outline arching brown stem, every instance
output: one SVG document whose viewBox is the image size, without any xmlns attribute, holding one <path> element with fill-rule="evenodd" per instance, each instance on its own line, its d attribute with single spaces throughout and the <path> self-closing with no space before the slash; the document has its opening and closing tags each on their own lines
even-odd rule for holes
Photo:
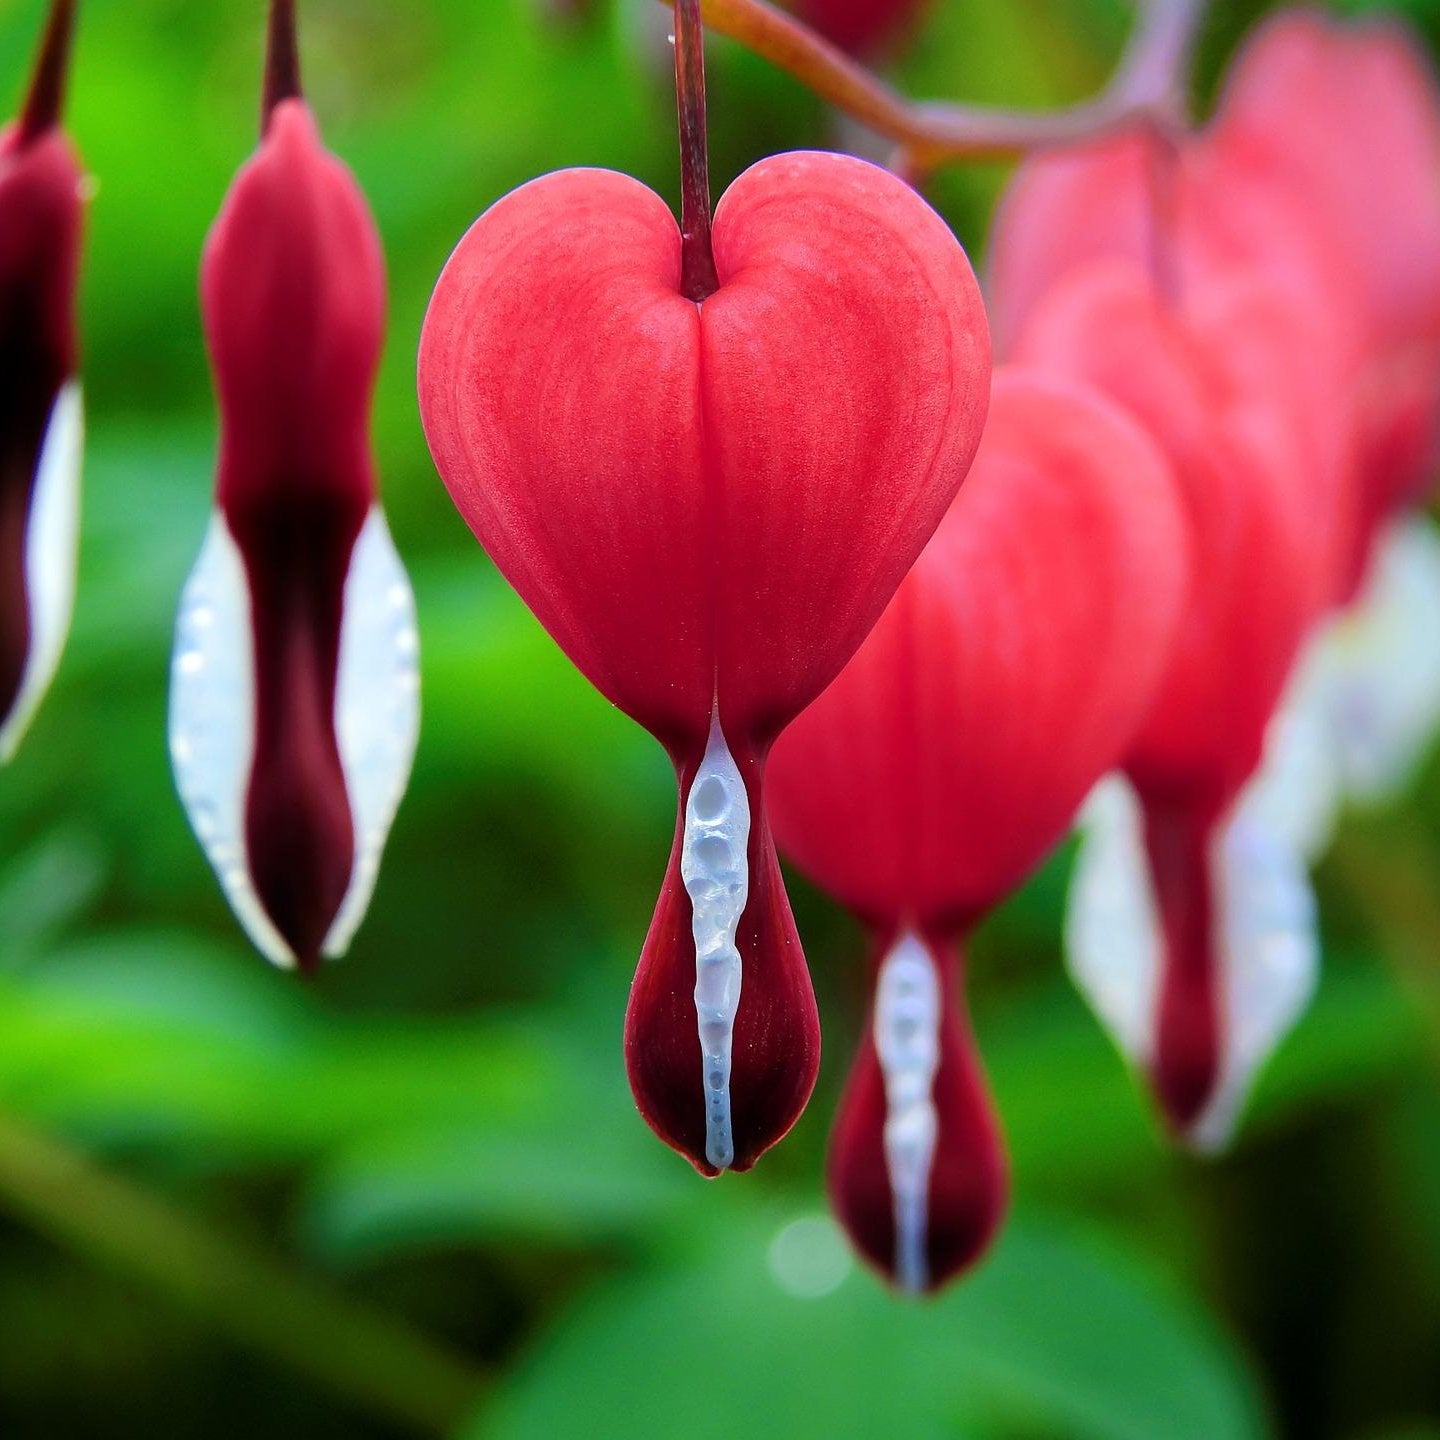
<svg viewBox="0 0 1440 1440">
<path fill-rule="evenodd" d="M 674 0 L 674 37 L 676 57 L 676 81 L 682 180 L 681 230 L 682 234 L 682 291 L 689 300 L 700 302 L 720 288 L 712 251 L 703 40 L 699 0 Z"/>
<path fill-rule="evenodd" d="M 954 161 L 1013 157 L 1037 148 L 1074 143 L 1097 137 L 1137 119 L 1146 119 L 1165 129 L 1173 128 L 1183 111 L 1182 81 L 1207 0 L 1141 0 L 1133 36 L 1110 82 L 1096 97 L 1072 107 L 1046 112 L 910 101 L 792 17 L 762 0 L 690 0 L 698 5 L 705 23 L 794 76 L 822 98 L 898 144 L 903 169 L 920 173 Z"/>
<path fill-rule="evenodd" d="M 1151 201 L 1149 208 L 1149 264 L 1156 293 L 1171 310 L 1181 305 L 1183 284 L 1179 256 L 1180 196 L 1182 154 L 1174 134 L 1151 125 L 1147 138 L 1146 169 Z"/>
</svg>

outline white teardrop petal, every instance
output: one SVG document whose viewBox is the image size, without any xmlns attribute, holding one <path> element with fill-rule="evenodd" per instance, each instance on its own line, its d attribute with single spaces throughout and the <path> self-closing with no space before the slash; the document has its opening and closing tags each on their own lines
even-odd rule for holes
<svg viewBox="0 0 1440 1440">
<path fill-rule="evenodd" d="M 918 1294 L 929 1284 L 929 1191 L 940 1122 L 932 1091 L 941 1060 L 942 988 L 933 963 L 922 942 L 909 931 L 898 939 L 883 961 L 878 974 L 872 1031 L 886 1096 L 883 1144 L 894 1214 L 896 1280 L 901 1288 Z"/>
<path fill-rule="evenodd" d="M 1079 821 L 1080 843 L 1068 892 L 1065 927 L 1067 965 L 1073 980 L 1121 1050 L 1136 1066 L 1146 1066 L 1152 1055 L 1162 948 L 1159 919 L 1143 837 L 1142 813 L 1136 793 L 1124 777 L 1112 773 L 1095 787 L 1083 808 Z"/>
<path fill-rule="evenodd" d="M 325 941 L 324 954 L 333 958 L 345 952 L 369 905 L 388 833 L 409 779 L 419 728 L 419 641 L 413 592 L 378 504 L 371 511 L 355 544 L 345 588 L 335 712 L 336 731 L 354 827 L 354 860 L 349 886 Z"/>
<path fill-rule="evenodd" d="M 692 936 L 695 950 L 696 980 L 693 994 L 702 1060 L 701 1078 L 706 1116 L 706 1159 L 718 1170 L 728 1169 L 735 1161 L 730 1090 L 734 1033 L 743 980 L 742 958 L 735 938 L 749 895 L 749 842 L 751 815 L 744 782 L 714 712 L 705 753 L 692 781 L 686 804 L 681 857 L 681 878 L 692 904 Z"/>
<path fill-rule="evenodd" d="M 243 560 L 221 512 L 214 512 L 200 556 L 184 587 L 177 621 L 169 703 L 169 743 L 177 788 L 193 829 L 234 912 L 254 944 L 273 964 L 293 969 L 295 956 L 266 914 L 250 879 L 245 838 L 245 802 L 253 756 L 255 696 L 250 596 Z"/>
<path fill-rule="evenodd" d="M 1346 790 L 1357 799 L 1377 801 L 1394 794 L 1407 783 L 1440 725 L 1440 531 L 1430 519 L 1417 515 L 1395 523 L 1378 541 L 1370 577 L 1353 607 L 1329 626 L 1324 644 L 1332 713 Z"/>
<path fill-rule="evenodd" d="M 24 563 L 30 622 L 28 654 L 15 701 L 0 730 L 0 764 L 11 760 L 56 672 L 69 629 L 73 609 L 78 552 L 81 468 L 83 449 L 83 403 L 80 382 L 72 379 L 61 388 L 54 400 L 39 458 L 25 538 Z"/>
<path fill-rule="evenodd" d="M 1321 630 L 1311 639 L 1295 669 L 1281 703 L 1267 728 L 1262 763 L 1243 791 L 1243 807 L 1249 815 L 1287 849 L 1310 861 L 1319 856 L 1331 839 L 1341 800 L 1342 780 L 1333 719 L 1331 678 L 1326 658 L 1326 634 Z"/>
<path fill-rule="evenodd" d="M 1219 1082 L 1209 1104 L 1191 1128 L 1189 1138 L 1197 1149 L 1211 1153 L 1227 1145 L 1258 1071 L 1310 1001 L 1315 988 L 1319 962 L 1316 905 L 1304 854 L 1293 845 L 1293 837 L 1272 825 L 1263 804 L 1264 794 L 1251 783 L 1217 837 L 1211 863 L 1218 918 L 1216 939 L 1221 967 L 1222 1064 Z"/>
</svg>

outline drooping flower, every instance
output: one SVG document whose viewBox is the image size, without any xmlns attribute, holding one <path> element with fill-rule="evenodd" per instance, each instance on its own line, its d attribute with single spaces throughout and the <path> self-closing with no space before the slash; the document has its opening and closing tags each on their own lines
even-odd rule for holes
<svg viewBox="0 0 1440 1440">
<path fill-rule="evenodd" d="M 12 758 L 58 667 L 72 613 L 77 554 L 83 424 L 75 311 L 81 243 L 84 180 L 80 164 L 60 125 L 74 16 L 74 0 L 54 0 L 29 92 L 20 118 L 0 133 L 0 418 L 0 763 Z"/>
<path fill-rule="evenodd" d="M 603 694 L 658 738 L 674 761 L 681 796 L 670 862 L 631 994 L 624 1047 L 637 1106 L 655 1131 L 705 1173 L 746 1168 L 796 1120 L 814 1084 L 820 1040 L 812 990 L 776 861 L 762 797 L 764 761 L 776 735 L 832 679 L 868 631 L 956 493 L 978 442 L 989 390 L 989 332 L 965 254 L 935 212 L 893 175 L 850 157 L 803 152 L 765 159 L 730 185 L 711 221 L 705 187 L 697 19 L 684 4 L 676 9 L 686 201 L 680 230 L 662 200 L 634 179 L 601 170 L 567 170 L 529 183 L 490 207 L 464 236 L 437 283 L 422 334 L 418 371 L 422 418 L 438 471 L 478 540 L 570 658 Z"/>
<path fill-rule="evenodd" d="M 1261 1047 L 1241 1043 L 1249 1017 L 1261 1013 L 1292 1018 L 1314 979 L 1313 907 L 1305 874 L 1306 827 L 1245 795 L 1278 731 L 1272 724 L 1300 647 L 1331 594 L 1338 547 L 1325 524 L 1338 507 L 1343 474 L 1324 464 L 1309 428 L 1321 396 L 1302 372 L 1304 318 L 1287 296 L 1253 276 L 1188 289 L 1179 308 L 1163 299 L 1143 269 L 1124 261 L 1085 268 L 1057 283 L 1021 333 L 1020 356 L 1093 383 L 1126 406 L 1162 445 L 1176 469 L 1191 539 L 1195 571 L 1174 653 L 1146 723 L 1125 757 L 1124 768 L 1139 797 L 1139 809 L 1094 809 L 1072 889 L 1071 964 L 1078 980 L 1131 1056 L 1146 1069 L 1173 1130 L 1207 1146 L 1225 1139 Z M 1224 878 L 1230 855 L 1249 846 L 1267 860 L 1240 867 L 1246 886 Z M 1112 843 L 1102 831 L 1137 818 L 1140 829 Z M 1111 901 L 1116 873 L 1141 901 Z M 1122 990 L 1135 1015 L 1118 1024 L 1113 995 Z M 1113 910 L 1146 922 L 1124 930 L 1106 918 Z M 1107 853 L 1130 857 L 1128 871 L 1103 862 Z"/>
<path fill-rule="evenodd" d="M 1243 384 L 1274 432 L 1303 437 L 1297 476 L 1311 554 L 1332 557 L 1315 571 L 1324 592 L 1259 745 L 1263 759 L 1204 840 L 1192 833 L 1189 861 L 1170 863 L 1166 888 L 1189 890 L 1208 880 L 1209 903 L 1164 907 L 1148 865 L 1159 863 L 1136 804 L 1100 797 L 1091 812 L 1073 894 L 1070 951 L 1077 976 L 1130 1055 L 1153 1070 L 1159 1042 L 1162 955 L 1182 931 L 1212 931 L 1216 954 L 1180 1010 L 1196 1074 L 1216 1070 L 1208 1101 L 1187 1132 L 1209 1148 L 1224 1143 L 1255 1071 L 1309 998 L 1317 956 L 1307 864 L 1324 846 L 1338 800 L 1384 792 L 1410 771 L 1440 713 L 1440 650 L 1426 600 L 1440 591 L 1440 551 L 1419 528 L 1389 529 L 1385 518 L 1416 492 L 1433 466 L 1440 387 L 1435 345 L 1440 283 L 1432 260 L 1440 227 L 1440 106 L 1420 53 L 1394 24 L 1342 26 L 1306 12 L 1267 20 L 1244 50 L 1211 126 L 1175 144 L 1137 133 L 1023 165 L 1000 211 L 992 254 L 992 301 L 999 344 L 1009 346 L 1066 276 L 1102 260 L 1129 262 L 1177 309 L 1242 277 L 1290 305 L 1290 344 L 1254 352 Z M 1260 605 L 1281 603 L 1287 567 L 1267 548 Z M 1223 644 L 1210 655 L 1240 689 L 1249 686 Z M 1256 752 L 1253 729 L 1234 753 Z"/>
<path fill-rule="evenodd" d="M 368 418 L 384 323 L 383 256 L 369 209 L 349 172 L 323 145 L 300 90 L 292 5 L 279 0 L 272 7 L 261 145 L 242 168 L 206 243 L 200 293 L 222 420 L 215 507 L 205 544 L 181 601 L 171 688 L 170 743 L 179 793 L 230 903 L 253 942 L 275 963 L 309 970 L 346 949 L 372 894 L 384 841 L 409 774 L 418 726 L 418 647 L 412 594 L 377 500 Z"/>
<path fill-rule="evenodd" d="M 1140 125 L 1073 149 L 1040 153 L 1019 167 L 998 206 L 989 248 L 988 301 L 1001 354 L 1014 355 L 1033 316 L 1066 280 L 1094 266 L 1127 267 L 1173 317 L 1173 327 L 1205 331 L 1207 346 L 1224 354 L 1231 387 L 1248 398 L 1249 429 L 1270 451 L 1285 450 L 1310 477 L 1305 495 L 1295 503 L 1306 515 L 1323 606 L 1348 567 L 1360 522 L 1357 488 L 1358 446 L 1355 390 L 1365 348 L 1360 310 L 1340 249 L 1324 227 L 1316 227 L 1302 198 L 1277 185 L 1255 159 L 1211 132 L 1167 137 Z M 1275 365 L 1274 347 L 1241 340 L 1230 346 L 1216 316 L 1217 298 L 1250 290 L 1246 311 L 1271 315 L 1250 324 L 1283 329 L 1290 338 L 1290 357 L 1284 368 Z"/>
<path fill-rule="evenodd" d="M 862 920 L 873 938 L 874 1004 L 832 1136 L 828 1178 L 835 1206 L 860 1251 L 904 1289 L 936 1287 L 977 1257 L 1001 1220 L 1007 1190 L 1003 1149 L 960 993 L 961 955 L 974 926 L 1020 883 L 1062 837 L 1087 791 L 1117 760 L 1144 717 L 1173 640 L 1187 574 L 1186 536 L 1168 464 L 1139 426 L 1094 391 L 1025 370 L 998 370 L 986 432 L 971 477 L 880 621 L 840 676 L 782 737 L 771 760 L 769 800 L 784 853 Z"/>
<path fill-rule="evenodd" d="M 1358 592 L 1312 636 L 1288 702 L 1290 710 L 1306 715 L 1310 728 L 1321 727 L 1333 795 L 1364 805 L 1387 802 L 1406 788 L 1440 731 L 1440 633 L 1433 620 L 1440 611 L 1440 528 L 1430 516 L 1421 513 L 1387 519 L 1370 543 Z"/>
</svg>

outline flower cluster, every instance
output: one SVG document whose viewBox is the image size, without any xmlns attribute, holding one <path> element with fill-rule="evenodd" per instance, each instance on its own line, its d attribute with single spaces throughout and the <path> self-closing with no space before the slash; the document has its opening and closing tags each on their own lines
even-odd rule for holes
<svg viewBox="0 0 1440 1440">
<path fill-rule="evenodd" d="M 1070 959 L 1078 980 L 1125 1050 L 1147 1071 L 1175 1131 L 1205 1149 L 1225 1143 L 1256 1069 L 1309 997 L 1317 958 L 1315 907 L 1305 872 L 1344 793 L 1370 795 L 1403 777 L 1440 709 L 1435 644 L 1414 596 L 1436 593 L 1440 555 L 1428 525 L 1405 519 L 1433 473 L 1440 422 L 1440 274 L 1429 261 L 1440 235 L 1440 103 L 1417 49 L 1391 25 L 1343 26 L 1306 11 L 1276 15 L 1244 47 L 1209 125 L 1197 134 L 1122 133 L 1090 148 L 1033 159 L 1017 174 L 996 221 L 991 308 L 1008 353 L 1090 379 L 1141 416 L 1172 457 L 1192 519 L 1197 577 L 1170 673 L 1115 782 L 1092 806 L 1069 914 Z M 1386 649 L 1379 670 L 1366 630 Z"/>
<path fill-rule="evenodd" d="M 817 1021 L 769 836 L 871 931 L 875 999 L 832 1138 L 830 1189 L 857 1247 L 904 1288 L 933 1288 L 981 1253 L 1006 1202 L 1004 1153 L 959 995 L 962 941 L 1062 838 L 1088 795 L 1066 934 L 1075 977 L 1146 1076 L 1174 1133 L 1199 1148 L 1224 1143 L 1259 1065 L 1306 1001 L 1315 971 L 1315 908 L 1305 869 L 1356 774 L 1401 775 L 1440 709 L 1430 661 L 1393 663 L 1394 651 L 1430 653 L 1409 604 L 1436 582 L 1428 540 L 1385 532 L 1430 477 L 1440 405 L 1434 228 L 1440 221 L 1440 107 L 1414 49 L 1398 32 L 1282 14 L 1248 43 L 1214 120 L 1200 133 L 1165 123 L 1152 97 L 1091 143 L 1036 153 L 1017 173 L 994 224 L 987 298 L 1002 366 L 970 479 L 988 369 L 985 333 L 963 261 L 927 207 L 871 167 L 829 155 L 776 156 L 739 178 L 711 220 L 703 184 L 703 90 L 685 0 L 675 10 L 687 203 L 680 230 L 648 191 L 602 172 L 567 172 L 524 187 L 477 220 L 439 280 L 420 349 L 421 412 L 440 473 L 478 538 L 577 665 L 670 750 L 681 788 L 672 858 L 631 997 L 625 1052 L 641 1113 L 704 1173 L 748 1166 L 796 1117 L 814 1078 Z"/>
<path fill-rule="evenodd" d="M 1416 47 L 1392 25 L 1346 26 L 1300 11 L 1276 15 L 1242 49 L 1213 120 L 1199 133 L 1140 122 L 1087 145 L 1039 153 L 1020 167 L 1000 205 L 991 239 L 987 301 L 1002 367 L 979 464 L 946 521 L 859 655 L 778 746 L 771 780 L 782 847 L 877 934 L 873 1016 L 833 1133 L 830 1176 L 836 1207 L 860 1249 L 903 1285 L 935 1284 L 979 1252 L 1002 1200 L 995 1137 L 952 1009 L 949 941 L 1006 894 L 1065 830 L 1079 795 L 1114 766 L 1086 805 L 1065 936 L 1073 975 L 1123 1049 L 1146 1075 L 1173 1133 L 1202 1151 L 1227 1142 L 1257 1070 L 1309 999 L 1318 962 L 1317 915 L 1307 871 L 1343 798 L 1371 798 L 1402 782 L 1440 718 L 1440 659 L 1430 618 L 1440 589 L 1440 544 L 1429 521 L 1410 513 L 1434 476 L 1439 419 L 1440 100 Z M 1011 503 L 1026 507 L 1022 565 L 983 526 L 979 492 L 1003 443 L 1016 449 L 1016 384 L 1040 372 L 1123 409 L 1158 450 L 1158 461 L 1115 461 L 1126 485 L 1117 503 L 1138 524 L 1158 465 L 1180 507 L 1178 535 L 1147 518 L 1143 551 L 1181 593 L 1158 669 L 1122 619 L 1166 614 L 1153 576 L 1135 579 L 1107 548 L 1093 516 L 1049 535 L 1038 507 L 1009 476 Z M 1061 425 L 1034 416 L 1022 432 L 1032 452 Z M 1109 683 L 1130 697 L 1102 733 Z M 1106 447 L 1090 436 L 1083 451 L 1097 465 Z M 950 553 L 971 526 L 972 552 Z"/>
<path fill-rule="evenodd" d="M 902 1289 L 932 1290 L 978 1258 L 1002 1221 L 1008 1185 L 1004 1146 L 963 997 L 967 940 L 1080 820 L 1065 939 L 1074 978 L 1149 1084 L 1172 1135 L 1199 1150 L 1226 1143 L 1261 1064 L 1302 1009 L 1315 982 L 1318 917 L 1307 874 L 1340 804 L 1401 785 L 1440 718 L 1440 538 L 1419 511 L 1440 458 L 1440 98 L 1418 50 L 1398 27 L 1282 11 L 1246 41 L 1205 127 L 1178 124 L 1169 102 L 1198 0 L 1152 1 L 1156 40 L 1051 148 L 1034 117 L 1011 122 L 1029 139 L 993 226 L 985 294 L 952 231 L 904 177 L 848 155 L 800 151 L 762 159 L 710 206 L 699 0 L 675 0 L 682 216 L 636 179 L 596 169 L 554 172 L 496 201 L 459 241 L 432 294 L 417 356 L 420 418 L 437 470 L 477 540 L 575 665 L 668 752 L 679 786 L 671 853 L 630 996 L 623 1053 L 639 1113 L 704 1175 L 747 1169 L 796 1122 L 817 1080 L 820 1019 L 780 868 L 781 851 L 869 932 L 872 1004 L 831 1139 L 829 1189 L 856 1247 Z M 221 422 L 213 517 L 180 604 L 170 698 L 170 746 L 180 798 L 238 920 L 271 961 L 308 971 L 345 950 L 367 906 L 419 732 L 415 602 L 379 505 L 369 428 L 385 309 L 383 253 L 363 194 L 320 137 L 303 95 L 293 2 L 272 0 L 259 147 L 238 173 L 203 253 L 200 297 Z M 55 0 L 25 110 L 0 143 L 0 757 L 11 755 L 58 662 L 73 596 L 81 439 L 74 308 L 84 184 L 59 122 L 74 4 Z M 970 130 L 915 127 L 835 49 L 751 0 L 727 6 L 838 77 L 829 93 L 902 136 L 910 159 L 938 163 Z M 849 52 L 882 50 L 920 7 L 797 0 L 793 7 Z"/>
</svg>

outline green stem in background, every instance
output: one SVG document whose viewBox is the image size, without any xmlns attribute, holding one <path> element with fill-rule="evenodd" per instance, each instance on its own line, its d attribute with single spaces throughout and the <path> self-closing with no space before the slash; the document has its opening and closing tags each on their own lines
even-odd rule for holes
<svg viewBox="0 0 1440 1440">
<path fill-rule="evenodd" d="M 676 56 L 676 82 L 682 182 L 681 234 L 682 238 L 682 293 L 692 301 L 701 302 L 720 288 L 712 250 L 703 36 L 699 0 L 674 0 L 674 41 Z"/>
<path fill-rule="evenodd" d="M 244 1345 L 276 1359 L 359 1405 L 430 1434 L 449 1434 L 473 1412 L 487 1381 L 480 1370 L 396 1321 L 288 1271 L 273 1260 L 240 1245 L 163 1200 L 108 1172 L 61 1143 L 0 1112 L 0 1204 L 53 1240 L 170 1298 Z"/>
<path fill-rule="evenodd" d="M 699 0 L 704 22 L 798 79 L 819 96 L 901 146 L 902 164 L 919 171 L 958 161 L 1015 157 L 1034 149 L 1096 138 L 1137 120 L 1172 129 L 1183 115 L 1184 78 L 1195 36 L 1205 12 L 1206 0 L 1143 0 L 1129 45 L 1108 85 L 1093 99 L 1062 110 L 1034 111 L 911 101 L 822 39 L 805 25 L 762 0 Z"/>
</svg>

